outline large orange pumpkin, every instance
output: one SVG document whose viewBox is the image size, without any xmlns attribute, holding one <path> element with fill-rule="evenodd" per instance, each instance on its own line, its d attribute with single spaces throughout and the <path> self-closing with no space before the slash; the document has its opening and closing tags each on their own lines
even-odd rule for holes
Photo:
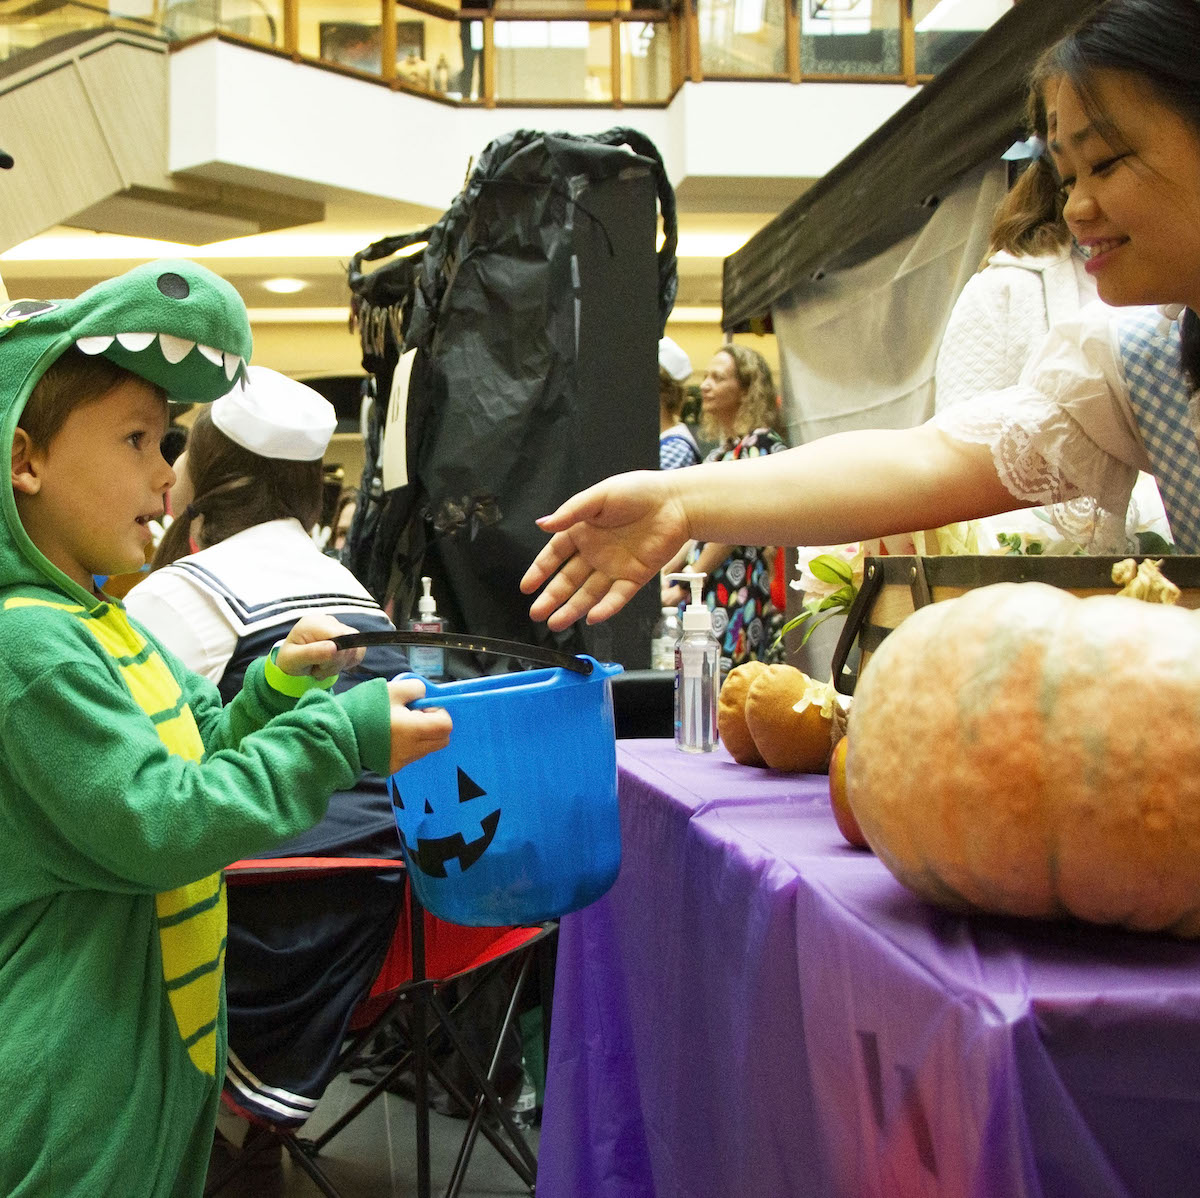
<svg viewBox="0 0 1200 1198">
<path fill-rule="evenodd" d="M 926 898 L 946 906 L 1041 918 L 1068 915 L 1094 922 L 1192 936 L 1200 934 L 1200 615 L 1114 596 L 1084 598 L 1038 583 L 993 585 L 919 610 L 886 638 L 859 680 L 849 724 L 848 792 L 851 806 L 871 847 L 902 882 Z"/>
</svg>

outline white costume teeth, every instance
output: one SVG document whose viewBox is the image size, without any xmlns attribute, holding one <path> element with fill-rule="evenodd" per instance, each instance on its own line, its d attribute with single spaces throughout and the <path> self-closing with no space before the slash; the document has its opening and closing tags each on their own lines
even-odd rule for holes
<svg viewBox="0 0 1200 1198">
<path fill-rule="evenodd" d="M 158 338 L 161 351 L 166 361 L 170 364 L 177 364 L 183 360 L 197 344 L 193 341 L 184 339 L 165 333 L 160 333 Z"/>
<path fill-rule="evenodd" d="M 157 341 L 163 357 L 170 365 L 179 364 L 194 348 L 211 364 L 223 370 L 228 381 L 232 382 L 245 365 L 244 360 L 238 355 L 166 333 L 138 332 L 125 332 L 114 335 L 95 335 L 79 337 L 74 344 L 81 352 L 91 357 L 104 353 L 115 343 L 130 352 L 141 353 Z"/>
</svg>

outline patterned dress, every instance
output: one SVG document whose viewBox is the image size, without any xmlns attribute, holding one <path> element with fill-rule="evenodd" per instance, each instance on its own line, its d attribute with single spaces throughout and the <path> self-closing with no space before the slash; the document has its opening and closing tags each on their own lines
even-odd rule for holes
<svg viewBox="0 0 1200 1198">
<path fill-rule="evenodd" d="M 783 621 L 783 615 L 771 600 L 771 587 L 778 553 L 774 547 L 736 546 L 726 560 L 706 578 L 704 590 L 705 601 L 713 615 L 714 631 L 721 645 L 722 673 L 749 660 L 776 662 L 783 661 L 783 647 L 772 648 Z M 782 451 L 788 446 L 771 428 L 757 428 L 735 442 L 731 440 L 711 452 L 705 460 L 709 462 L 728 461 Z"/>
</svg>

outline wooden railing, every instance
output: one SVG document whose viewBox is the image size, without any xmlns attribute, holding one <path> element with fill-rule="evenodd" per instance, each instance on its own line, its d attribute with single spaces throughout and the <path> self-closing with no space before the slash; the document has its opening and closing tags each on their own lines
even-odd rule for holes
<svg viewBox="0 0 1200 1198">
<path fill-rule="evenodd" d="M 684 81 L 729 80 L 888 82 L 915 85 L 930 79 L 982 30 L 935 28 L 938 0 L 764 0 L 748 5 L 725 0 L 494 0 L 462 5 L 435 0 L 347 0 L 306 8 L 304 0 L 155 0 L 149 13 L 139 5 L 137 15 L 121 16 L 118 0 L 105 7 L 90 0 L 0 0 L 0 63 L 68 31 L 111 24 L 154 32 L 176 45 L 215 35 L 450 103 L 487 106 L 587 104 L 613 107 L 666 105 Z"/>
</svg>

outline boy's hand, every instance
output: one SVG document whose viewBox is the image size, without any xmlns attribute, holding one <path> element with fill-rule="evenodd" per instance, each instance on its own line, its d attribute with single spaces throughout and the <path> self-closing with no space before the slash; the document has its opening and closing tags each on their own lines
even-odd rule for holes
<svg viewBox="0 0 1200 1198">
<path fill-rule="evenodd" d="M 442 708 L 410 709 L 407 704 L 424 696 L 426 687 L 420 678 L 405 676 L 387 683 L 391 705 L 391 758 L 390 769 L 393 773 L 413 761 L 447 746 L 452 729 L 450 714 Z"/>
<path fill-rule="evenodd" d="M 333 637 L 357 632 L 332 616 L 312 615 L 303 617 L 295 624 L 285 641 L 279 648 L 275 661 L 280 670 L 295 677 L 310 676 L 318 678 L 326 678 L 358 665 L 365 653 L 363 648 L 338 650 L 332 643 Z"/>
</svg>

